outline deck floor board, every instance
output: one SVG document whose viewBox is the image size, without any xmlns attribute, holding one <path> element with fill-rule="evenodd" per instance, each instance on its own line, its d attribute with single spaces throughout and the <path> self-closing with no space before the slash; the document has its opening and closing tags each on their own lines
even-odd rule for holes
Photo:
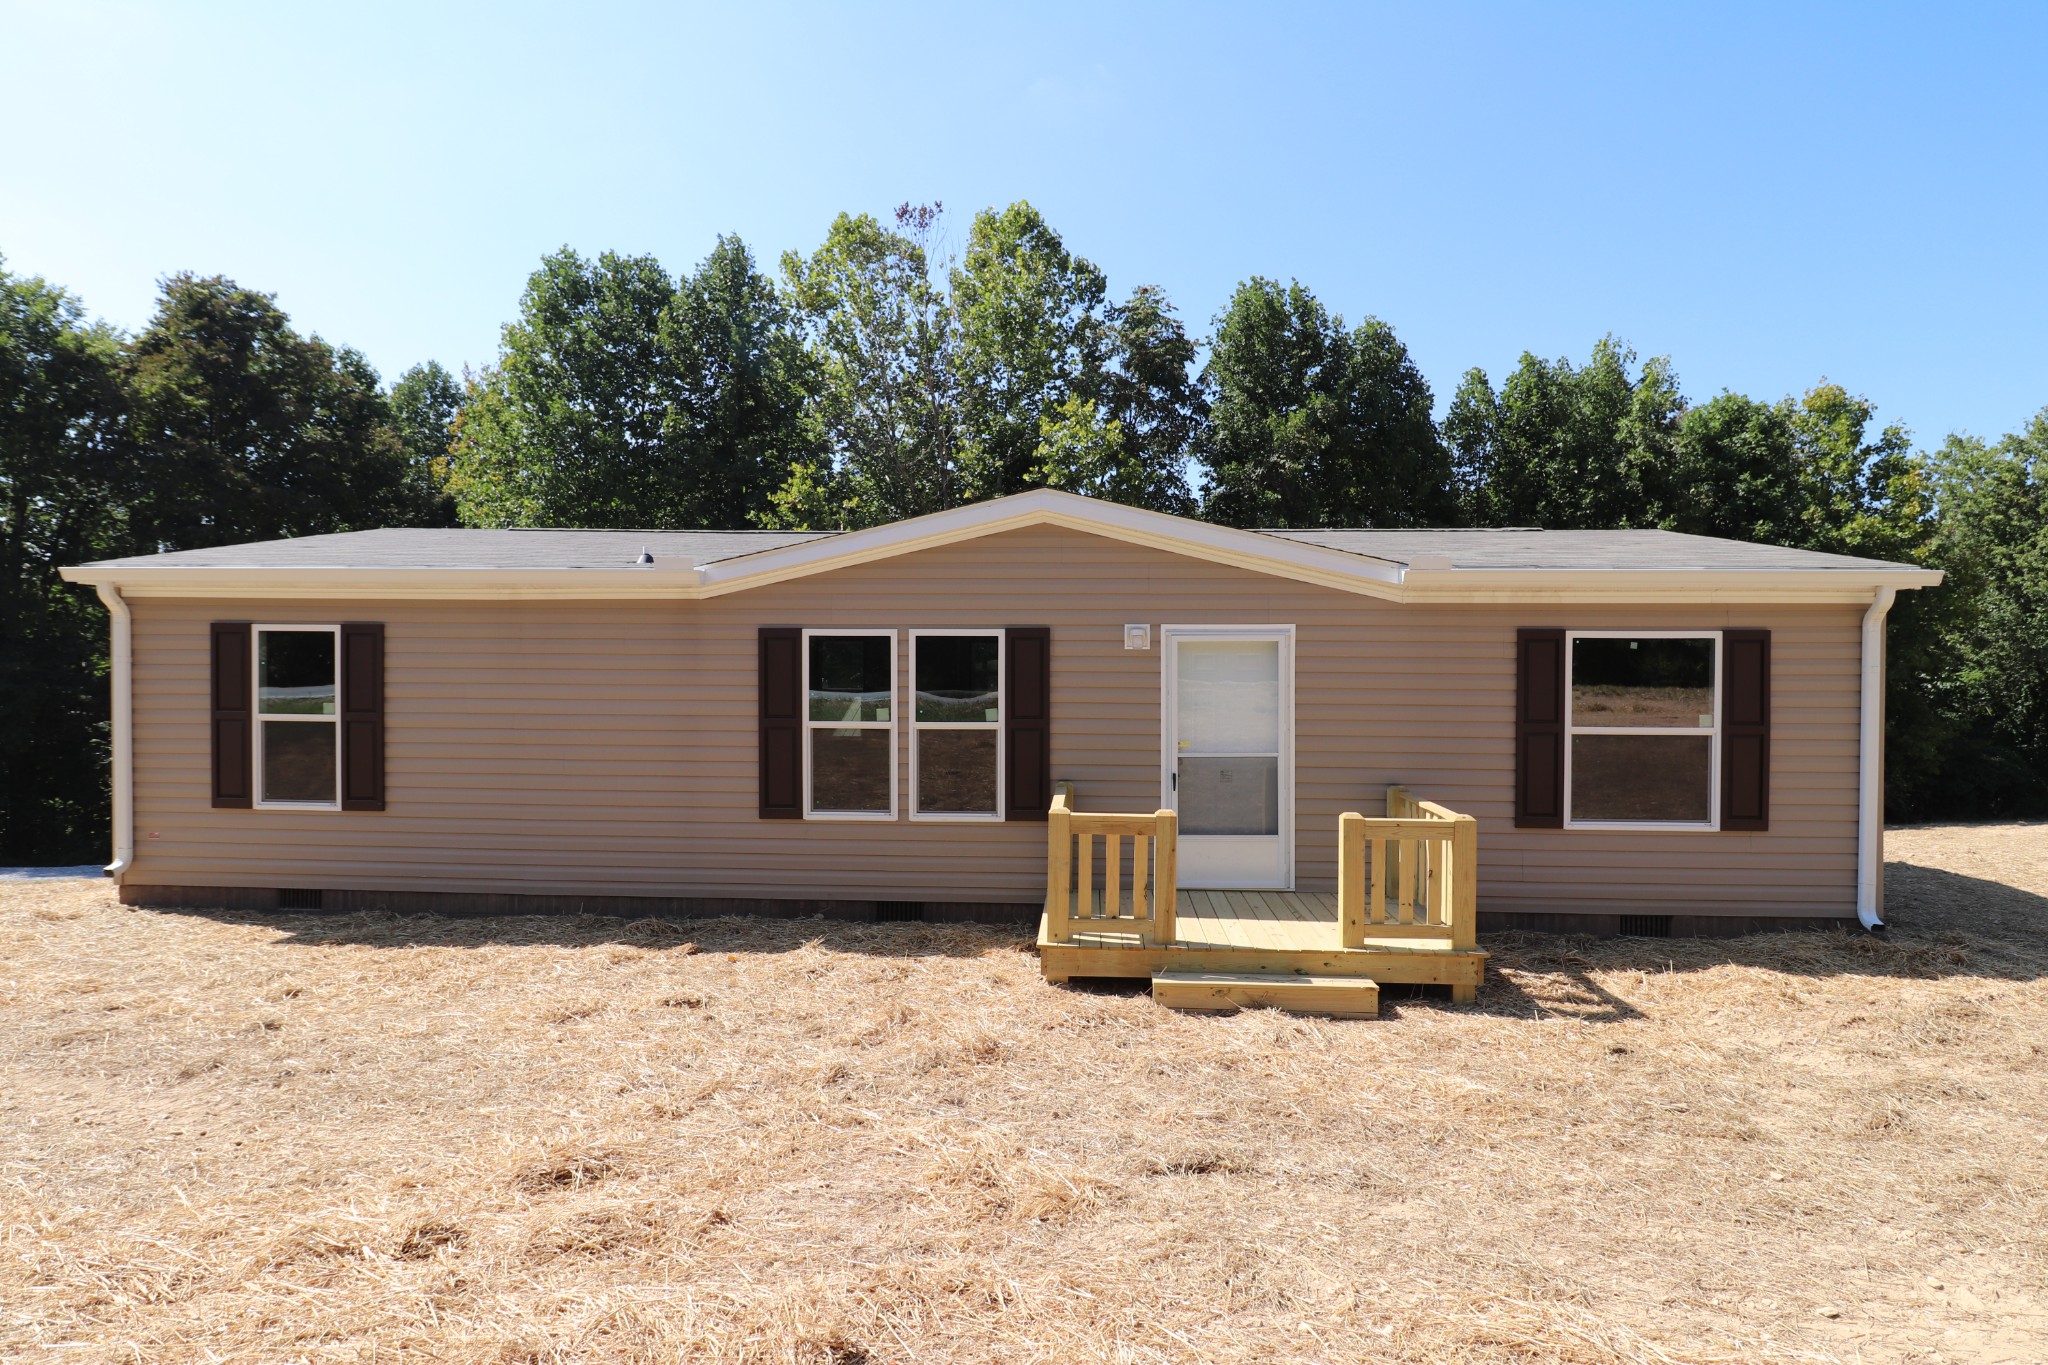
<svg viewBox="0 0 2048 1365">
<path fill-rule="evenodd" d="M 1093 976 L 1130 977 L 1177 971 L 1356 977 L 1396 983 L 1445 984 L 1469 992 L 1481 980 L 1487 955 L 1483 950 L 1453 948 L 1449 933 L 1368 934 L 1358 947 L 1341 947 L 1336 897 L 1328 893 L 1181 890 L 1177 896 L 1177 936 L 1171 944 L 1147 944 L 1130 920 L 1075 924 L 1068 942 L 1051 941 L 1047 923 L 1041 922 L 1038 946 L 1044 974 L 1056 981 Z"/>
<path fill-rule="evenodd" d="M 1244 951 L 1315 952 L 1338 951 L 1338 908 L 1333 894 L 1312 892 L 1180 890 L 1177 900 L 1177 948 Z M 1133 948 L 1140 945 L 1129 920 L 1075 921 L 1073 944 L 1099 948 Z M 1449 950 L 1448 933 L 1442 938 L 1412 934 L 1367 936 L 1364 947 L 1404 952 L 1436 952 Z M 1120 908 L 1129 910 L 1128 897 Z"/>
<path fill-rule="evenodd" d="M 1328 893 L 1252 891 L 1182 890 L 1177 897 L 1177 943 L 1182 947 L 1258 951 L 1328 951 L 1337 949 L 1338 916 L 1335 896 Z M 1139 941 L 1126 920 L 1076 921 L 1074 943 L 1097 947 L 1136 947 Z M 1408 951 L 1434 951 L 1440 946 L 1429 938 L 1387 937 L 1376 945 Z M 1127 897 L 1121 909 L 1129 910 Z"/>
</svg>

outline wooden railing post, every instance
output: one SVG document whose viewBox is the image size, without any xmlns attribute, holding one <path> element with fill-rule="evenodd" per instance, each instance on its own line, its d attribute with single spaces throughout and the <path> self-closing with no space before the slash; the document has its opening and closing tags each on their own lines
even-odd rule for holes
<svg viewBox="0 0 2048 1365">
<path fill-rule="evenodd" d="M 1155 833 L 1153 838 L 1155 861 L 1153 896 L 1153 919 L 1155 942 L 1162 945 L 1174 943 L 1177 937 L 1177 812 L 1161 808 L 1155 814 Z"/>
<path fill-rule="evenodd" d="M 1076 860 L 1076 889 L 1078 918 L 1091 921 L 1098 916 L 1099 910 L 1094 891 L 1094 854 L 1095 832 L 1085 826 L 1077 835 Z"/>
<path fill-rule="evenodd" d="M 1048 937 L 1053 942 L 1065 943 L 1071 940 L 1072 852 L 1071 815 L 1072 787 L 1062 782 L 1056 786 L 1048 817 Z"/>
<path fill-rule="evenodd" d="M 1362 946 L 1365 934 L 1366 918 L 1365 817 L 1357 812 L 1344 812 L 1339 817 L 1338 895 L 1340 947 L 1353 948 Z"/>
<path fill-rule="evenodd" d="M 1477 820 L 1472 815 L 1458 815 L 1452 823 L 1450 870 L 1449 919 L 1453 949 L 1472 949 L 1476 947 L 1477 865 Z"/>
<path fill-rule="evenodd" d="M 1148 901 L 1148 879 L 1151 850 L 1157 843 L 1156 831 L 1152 836 L 1132 835 L 1131 886 L 1131 915 L 1139 920 L 1147 919 L 1155 905 Z"/>
</svg>

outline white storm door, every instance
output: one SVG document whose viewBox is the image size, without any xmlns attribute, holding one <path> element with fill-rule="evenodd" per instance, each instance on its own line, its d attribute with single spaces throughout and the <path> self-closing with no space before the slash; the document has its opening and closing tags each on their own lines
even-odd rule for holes
<svg viewBox="0 0 2048 1365">
<path fill-rule="evenodd" d="M 1163 689 L 1164 797 L 1179 816 L 1178 881 L 1190 889 L 1292 889 L 1293 693 L 1292 627 L 1165 627 L 1161 628 L 1165 656 Z"/>
</svg>

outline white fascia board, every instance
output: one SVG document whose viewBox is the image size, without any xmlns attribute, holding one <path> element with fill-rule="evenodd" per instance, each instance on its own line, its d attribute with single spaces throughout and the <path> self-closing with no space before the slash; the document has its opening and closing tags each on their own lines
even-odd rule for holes
<svg viewBox="0 0 2048 1365">
<path fill-rule="evenodd" d="M 1034 491 L 789 547 L 711 563 L 704 568 L 704 596 L 720 595 L 1017 529 L 1050 524 L 1190 557 L 1389 599 L 1399 598 L 1402 566 L 1397 562 L 1206 523 L 1051 490 Z"/>
<path fill-rule="evenodd" d="M 162 567 L 132 566 L 117 568 L 67 568 L 60 571 L 66 581 L 90 584 L 117 584 L 126 598 L 159 597 L 286 600 L 291 599 L 467 600 L 488 599 L 571 600 L 672 599 L 699 596 L 700 571 L 653 566 L 611 569 L 560 569 L 292 568 Z"/>
<path fill-rule="evenodd" d="M 1912 589 L 1934 587 L 1944 580 L 1941 571 L 1911 569 L 1778 569 L 1760 570 L 1675 568 L 1576 570 L 1524 569 L 1409 570 L 1404 576 L 1402 600 L 1412 603 L 1815 603 L 1867 603 L 1877 588 Z"/>
</svg>

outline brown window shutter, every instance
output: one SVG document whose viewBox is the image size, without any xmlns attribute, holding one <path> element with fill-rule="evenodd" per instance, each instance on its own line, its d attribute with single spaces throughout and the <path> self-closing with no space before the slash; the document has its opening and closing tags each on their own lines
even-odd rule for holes
<svg viewBox="0 0 2048 1365">
<path fill-rule="evenodd" d="M 1011 821 L 1047 821 L 1051 797 L 1050 724 L 1051 664 L 1049 627 L 1009 627 L 1005 633 L 1006 671 L 1004 699 L 1006 818 Z"/>
<path fill-rule="evenodd" d="M 1564 811 L 1565 633 L 1562 629 L 1525 628 L 1518 631 L 1518 661 L 1515 825 L 1519 828 L 1562 828 Z"/>
<path fill-rule="evenodd" d="M 1723 630 L 1722 635 L 1722 787 L 1721 828 L 1725 831 L 1763 831 L 1768 829 L 1770 720 L 1770 668 L 1771 636 L 1768 630 Z"/>
<path fill-rule="evenodd" d="M 384 626 L 379 623 L 344 623 L 341 627 L 341 685 L 340 712 L 342 760 L 342 805 L 344 810 L 383 810 L 385 806 L 384 754 Z"/>
<path fill-rule="evenodd" d="M 211 625 L 212 806 L 216 808 L 249 808 L 252 804 L 252 702 L 251 625 L 245 622 L 216 622 Z"/>
<path fill-rule="evenodd" d="M 759 631 L 759 819 L 802 819 L 803 711 L 804 684 L 802 629 L 791 627 L 762 627 Z"/>
</svg>

